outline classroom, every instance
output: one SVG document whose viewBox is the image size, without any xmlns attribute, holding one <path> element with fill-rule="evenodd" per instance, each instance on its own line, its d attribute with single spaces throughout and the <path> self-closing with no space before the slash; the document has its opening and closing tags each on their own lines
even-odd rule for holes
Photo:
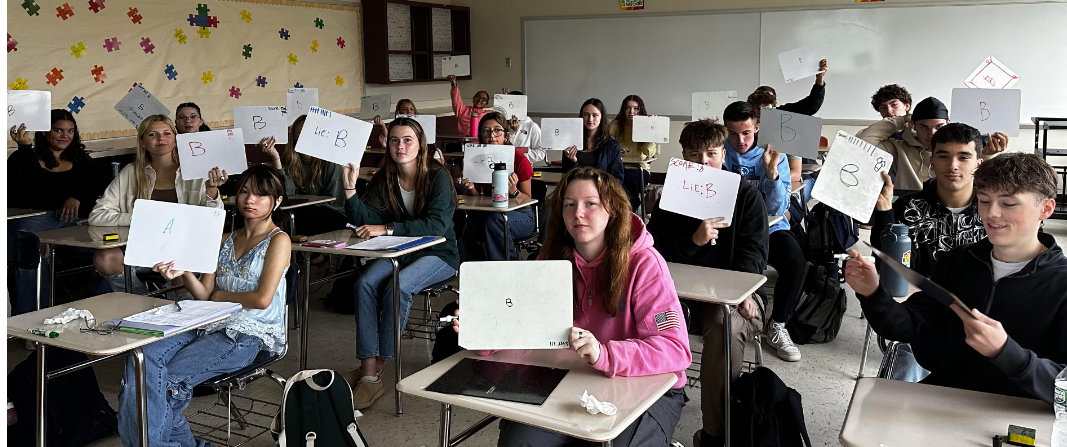
<svg viewBox="0 0 1067 447">
<path fill-rule="evenodd" d="M 800 446 L 1007 445 L 1067 447 L 1067 279 L 1067 103 L 1067 58 L 1056 57 L 1055 42 L 1067 41 L 1067 0 L 537 0 L 200 0 L 194 1 L 22 0 L 7 2 L 7 246 L 6 443 L 13 446 L 577 446 Z"/>
</svg>

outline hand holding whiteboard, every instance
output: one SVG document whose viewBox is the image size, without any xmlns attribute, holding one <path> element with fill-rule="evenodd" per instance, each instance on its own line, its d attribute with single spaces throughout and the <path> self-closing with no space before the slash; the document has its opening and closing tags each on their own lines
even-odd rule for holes
<svg viewBox="0 0 1067 447">
<path fill-rule="evenodd" d="M 463 177 L 468 179 L 473 183 L 480 183 L 487 184 L 492 182 L 493 165 L 499 163 L 505 163 L 509 174 L 514 172 L 515 146 L 501 145 L 467 144 L 464 147 L 464 156 Z"/>
<path fill-rule="evenodd" d="M 247 169 L 248 164 L 244 144 L 243 132 L 240 128 L 180 134 L 176 136 L 178 152 L 182 170 L 182 178 L 187 180 L 207 178 L 210 170 L 216 167 L 230 175 L 242 173 Z"/>
<path fill-rule="evenodd" d="M 388 113 L 389 106 L 391 105 L 391 94 L 385 94 L 383 95 L 367 96 L 362 98 L 359 118 L 365 120 L 374 118 Z"/>
<path fill-rule="evenodd" d="M 318 92 L 317 88 L 295 88 L 291 89 L 287 89 L 287 104 L 286 109 L 287 125 L 291 126 L 298 117 L 309 114 L 310 108 L 319 106 Z"/>
<path fill-rule="evenodd" d="M 543 118 L 541 121 L 541 148 L 548 150 L 563 150 L 571 146 L 582 147 L 584 134 L 583 131 L 583 123 L 581 118 Z"/>
<path fill-rule="evenodd" d="M 638 115 L 633 117 L 632 134 L 632 142 L 648 142 L 664 144 L 669 142 L 669 126 L 670 122 L 669 117 L 663 116 L 642 116 Z"/>
<path fill-rule="evenodd" d="M 296 152 L 319 158 L 343 166 L 351 164 L 359 165 L 363 156 L 373 128 L 373 124 L 337 113 L 316 107 L 312 107 L 309 111 L 295 148 Z"/>
<path fill-rule="evenodd" d="M 470 55 L 458 55 L 456 56 L 446 56 L 441 58 L 442 66 L 442 76 L 446 77 L 450 75 L 454 75 L 458 77 L 470 76 Z"/>
<path fill-rule="evenodd" d="M 977 129 L 984 134 L 996 132 L 1002 132 L 1011 138 L 1019 135 L 1021 108 L 1021 89 L 988 89 L 954 88 L 952 92 L 951 107 L 951 121 L 967 124 Z"/>
<path fill-rule="evenodd" d="M 464 291 L 458 345 L 471 350 L 501 349 L 565 349 L 569 347 L 570 332 L 573 325 L 573 285 L 571 262 L 558 261 L 527 261 L 520 263 L 500 261 L 492 262 L 466 262 L 461 265 L 459 280 Z"/>
<path fill-rule="evenodd" d="M 794 81 L 813 76 L 822 72 L 819 67 L 820 61 L 825 57 L 820 57 L 816 49 L 808 47 L 802 47 L 779 54 L 778 57 L 786 84 Z"/>
<path fill-rule="evenodd" d="M 222 233 L 226 215 L 224 210 L 199 206 L 139 199 L 135 201 L 125 256 L 125 263 L 132 266 L 151 267 L 160 262 L 174 262 L 174 269 L 200 273 L 214 273 L 217 267 Z"/>
<path fill-rule="evenodd" d="M 512 116 L 517 117 L 520 121 L 527 118 L 527 111 L 528 97 L 525 95 L 497 94 L 494 97 L 494 110 L 503 114 L 507 120 L 511 120 Z"/>
<path fill-rule="evenodd" d="M 662 209 L 702 220 L 714 217 L 725 217 L 724 224 L 731 225 L 741 177 L 735 173 L 671 157 L 667 171 L 660 203 Z"/>
<path fill-rule="evenodd" d="M 812 197 L 841 212 L 861 222 L 869 221 L 876 202 L 884 183 L 880 173 L 888 171 L 893 162 L 893 156 L 886 152 L 852 135 L 839 130 L 824 161 L 820 174 L 812 190 Z"/>
<path fill-rule="evenodd" d="M 404 117 L 416 120 L 422 128 L 426 139 L 427 144 L 436 144 L 436 129 L 437 119 L 436 115 L 398 115 L 397 118 Z"/>
<path fill-rule="evenodd" d="M 730 104 L 737 101 L 737 91 L 717 91 L 715 92 L 696 92 L 692 94 L 692 120 L 695 121 L 703 119 L 709 119 L 722 121 L 722 114 L 726 107 Z"/>
<path fill-rule="evenodd" d="M 242 130 L 244 144 L 259 144 L 264 138 L 273 137 L 277 144 L 287 144 L 288 130 L 286 123 L 285 108 L 280 106 L 234 106 L 234 127 Z"/>
<path fill-rule="evenodd" d="M 26 131 L 51 131 L 51 91 L 21 90 L 8 90 L 7 124 L 9 129 L 13 126 L 17 128 L 21 124 L 26 124 Z"/>
<path fill-rule="evenodd" d="M 759 144 L 769 144 L 775 151 L 813 159 L 817 159 L 822 127 L 822 119 L 805 115 L 768 108 L 761 109 Z"/>
</svg>

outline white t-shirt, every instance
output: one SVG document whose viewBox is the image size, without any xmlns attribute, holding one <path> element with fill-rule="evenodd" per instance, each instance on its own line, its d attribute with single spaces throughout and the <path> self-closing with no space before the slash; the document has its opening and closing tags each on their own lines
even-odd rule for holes
<svg viewBox="0 0 1067 447">
<path fill-rule="evenodd" d="M 528 152 L 525 154 L 532 166 L 537 167 L 549 166 L 547 159 L 547 154 L 545 150 L 541 149 L 541 128 L 528 117 L 520 122 L 520 126 L 518 130 L 512 133 L 511 140 L 514 147 L 524 147 L 529 148 Z"/>
<path fill-rule="evenodd" d="M 955 208 L 951 207 L 947 207 L 952 213 L 957 214 L 961 213 L 963 211 L 969 207 L 967 206 L 963 206 L 965 207 L 957 207 Z"/>
<path fill-rule="evenodd" d="M 994 275 L 993 278 L 995 282 L 1002 278 L 1021 271 L 1030 261 L 1030 260 L 1020 262 L 1012 263 L 1003 262 L 996 259 L 991 255 L 990 257 L 992 262 Z"/>
<path fill-rule="evenodd" d="M 397 179 L 398 185 L 400 192 L 403 204 L 405 208 L 409 213 L 414 214 L 415 195 L 415 191 L 407 191 L 403 189 L 400 185 L 399 179 Z"/>
</svg>

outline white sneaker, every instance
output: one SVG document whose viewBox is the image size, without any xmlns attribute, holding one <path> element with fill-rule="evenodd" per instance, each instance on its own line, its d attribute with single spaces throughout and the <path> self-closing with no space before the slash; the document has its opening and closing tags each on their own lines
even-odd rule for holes
<svg viewBox="0 0 1067 447">
<path fill-rule="evenodd" d="M 775 349 L 779 358 L 785 361 L 794 362 L 801 360 L 801 354 L 799 350 L 792 340 L 784 324 L 772 321 L 763 335 L 768 339 L 769 345 Z"/>
</svg>

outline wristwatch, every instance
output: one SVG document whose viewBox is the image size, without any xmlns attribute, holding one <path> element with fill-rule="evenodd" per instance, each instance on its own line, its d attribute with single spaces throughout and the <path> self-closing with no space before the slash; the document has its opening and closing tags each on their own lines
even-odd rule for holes
<svg viewBox="0 0 1067 447">
<path fill-rule="evenodd" d="M 394 232 L 394 224 L 389 222 L 386 226 L 386 235 L 388 236 L 392 236 Z"/>
</svg>

